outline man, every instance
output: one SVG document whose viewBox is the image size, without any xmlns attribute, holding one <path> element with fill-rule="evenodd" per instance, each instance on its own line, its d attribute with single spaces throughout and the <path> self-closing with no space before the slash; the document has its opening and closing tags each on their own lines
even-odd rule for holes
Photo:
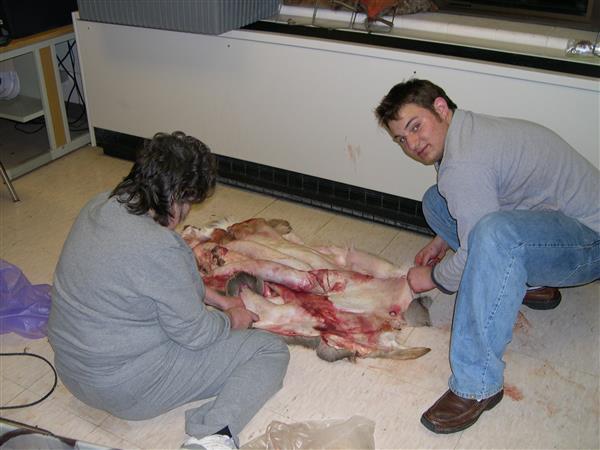
<svg viewBox="0 0 600 450">
<path fill-rule="evenodd" d="M 435 238 L 415 256 L 415 266 L 408 272 L 408 280 L 414 292 L 425 292 L 436 287 L 445 292 L 457 292 L 451 339 L 449 390 L 422 416 L 421 421 L 427 428 L 437 433 L 450 433 L 462 430 L 474 424 L 483 412 L 492 408 L 502 399 L 504 363 L 502 357 L 511 339 L 519 308 L 529 286 L 572 286 L 588 283 L 600 278 L 600 176 L 598 170 L 553 132 L 541 126 L 526 121 L 488 116 L 458 109 L 441 88 L 426 80 L 414 79 L 394 86 L 375 110 L 379 122 L 408 156 L 426 165 L 435 165 L 438 183 L 426 192 L 423 199 L 423 212 L 428 223 L 436 234 Z M 532 300 L 532 305 L 544 308 L 543 299 Z M 556 307 L 556 296 L 544 299 Z M 443 258 L 449 248 L 455 252 L 451 257 Z"/>
<path fill-rule="evenodd" d="M 237 448 L 237 435 L 270 396 L 280 389 L 289 359 L 288 348 L 279 337 L 257 330 L 247 330 L 258 317 L 246 309 L 239 298 L 221 296 L 205 288 L 197 270 L 194 255 L 175 229 L 185 218 L 192 204 L 202 202 L 215 187 L 216 166 L 214 157 L 202 142 L 181 132 L 156 134 L 140 153 L 130 173 L 112 192 L 98 195 L 82 209 L 67 238 L 56 270 L 49 323 L 49 339 L 55 353 L 56 368 L 65 386 L 81 401 L 127 420 L 149 419 L 189 402 L 216 396 L 214 400 L 186 412 L 186 433 L 192 436 L 184 445 L 193 448 Z M 219 308 L 210 311 L 205 304 Z"/>
</svg>

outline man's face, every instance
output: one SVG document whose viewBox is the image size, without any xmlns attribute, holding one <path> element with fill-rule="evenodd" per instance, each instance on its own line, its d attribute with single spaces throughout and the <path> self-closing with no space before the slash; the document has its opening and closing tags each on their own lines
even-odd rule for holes
<svg viewBox="0 0 600 450">
<path fill-rule="evenodd" d="M 434 103 L 434 108 L 439 116 L 435 115 L 429 110 L 412 103 L 406 104 L 398 111 L 398 119 L 388 122 L 388 130 L 393 140 L 401 146 L 403 150 L 408 156 L 425 165 L 430 165 L 441 160 L 443 155 L 445 140 L 452 116 L 452 112 L 442 98 L 437 98 Z"/>
</svg>

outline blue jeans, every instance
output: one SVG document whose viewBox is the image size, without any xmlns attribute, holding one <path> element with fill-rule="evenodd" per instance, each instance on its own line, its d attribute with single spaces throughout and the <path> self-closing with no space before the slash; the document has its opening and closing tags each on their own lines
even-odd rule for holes
<svg viewBox="0 0 600 450">
<path fill-rule="evenodd" d="M 558 211 L 511 210 L 494 212 L 483 217 L 471 231 L 468 240 L 468 255 L 456 299 L 450 347 L 450 362 L 452 374 L 449 380 L 449 388 L 460 397 L 481 400 L 494 395 L 503 388 L 504 352 L 512 337 L 512 331 L 528 285 L 561 287 L 585 284 L 600 278 L 600 234 Z M 430 227 L 455 250 L 459 245 L 455 220 L 451 217 L 445 200 L 434 185 L 425 194 L 423 200 L 423 212 Z"/>
</svg>

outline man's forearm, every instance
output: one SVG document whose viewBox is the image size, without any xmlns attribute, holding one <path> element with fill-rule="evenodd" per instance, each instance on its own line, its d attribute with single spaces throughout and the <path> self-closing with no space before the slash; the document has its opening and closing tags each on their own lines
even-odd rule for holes
<svg viewBox="0 0 600 450">
<path fill-rule="evenodd" d="M 444 293 L 449 295 L 455 293 L 445 288 L 441 283 L 436 280 L 435 271 L 435 265 L 432 269 L 431 274 L 431 278 L 437 289 Z"/>
</svg>

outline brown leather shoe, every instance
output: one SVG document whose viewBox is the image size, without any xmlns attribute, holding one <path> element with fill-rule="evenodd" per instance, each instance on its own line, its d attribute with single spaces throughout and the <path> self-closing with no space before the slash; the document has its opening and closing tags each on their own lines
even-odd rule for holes
<svg viewBox="0 0 600 450">
<path fill-rule="evenodd" d="M 547 287 L 541 287 L 534 289 L 528 290 L 523 300 L 524 305 L 536 310 L 548 310 L 556 308 L 561 303 L 561 293 L 557 288 Z"/>
<path fill-rule="evenodd" d="M 421 416 L 421 423 L 428 429 L 435 433 L 446 434 L 461 431 L 469 427 L 475 423 L 484 411 L 491 409 L 499 403 L 503 397 L 503 390 L 493 396 L 480 401 L 460 397 L 448 390 L 440 399 Z"/>
</svg>

